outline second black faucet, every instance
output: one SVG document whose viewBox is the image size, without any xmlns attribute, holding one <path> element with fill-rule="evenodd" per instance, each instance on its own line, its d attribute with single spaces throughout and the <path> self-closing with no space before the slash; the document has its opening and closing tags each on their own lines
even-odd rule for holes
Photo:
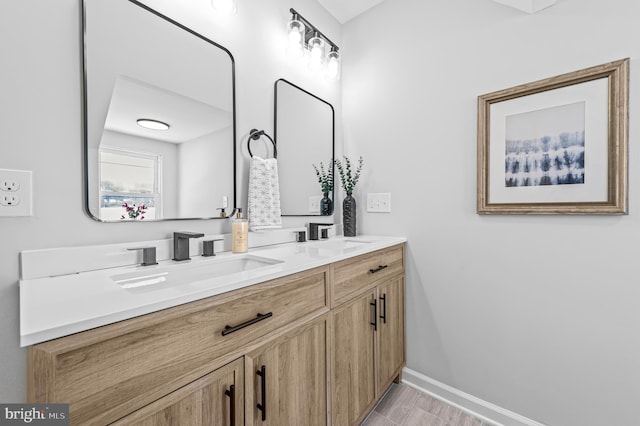
<svg viewBox="0 0 640 426">
<path fill-rule="evenodd" d="M 309 240 L 318 240 L 318 228 L 321 227 L 330 227 L 334 225 L 330 223 L 314 223 L 310 222 L 309 225 Z M 325 236 L 323 236 L 323 238 L 328 238 Z"/>
<path fill-rule="evenodd" d="M 204 233 L 182 232 L 174 232 L 174 239 L 173 243 L 174 253 L 173 261 L 183 261 L 190 260 L 189 245 L 189 240 L 192 238 L 200 238 L 204 237 Z"/>
</svg>

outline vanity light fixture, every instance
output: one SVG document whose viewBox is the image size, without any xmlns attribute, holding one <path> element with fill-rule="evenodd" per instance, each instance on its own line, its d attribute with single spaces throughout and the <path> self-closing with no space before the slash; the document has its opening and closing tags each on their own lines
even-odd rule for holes
<svg viewBox="0 0 640 426">
<path fill-rule="evenodd" d="M 288 36 L 288 43 L 287 52 L 290 56 L 301 57 L 306 53 L 308 57 L 308 66 L 313 71 L 324 71 L 325 76 L 329 79 L 338 79 L 340 72 L 340 60 L 339 47 L 334 43 L 319 30 L 295 10 L 291 7 L 290 11 L 292 17 L 287 26 Z"/>
<path fill-rule="evenodd" d="M 331 80 L 335 80 L 339 79 L 340 71 L 340 55 L 336 48 L 333 47 L 327 56 L 326 77 Z"/>
<path fill-rule="evenodd" d="M 237 13 L 237 0 L 211 0 L 211 4 L 214 10 L 222 14 L 227 15 L 233 15 Z"/>
<path fill-rule="evenodd" d="M 152 119 L 138 119 L 137 122 L 138 125 L 144 128 L 154 130 L 159 130 L 163 131 L 165 130 L 169 130 L 170 126 L 170 125 L 164 122 L 158 120 Z"/>
<path fill-rule="evenodd" d="M 294 14 L 292 18 L 288 24 L 288 46 L 286 51 L 289 56 L 300 58 L 304 55 L 305 43 L 305 27 L 303 23 L 298 19 L 298 15 Z"/>
<path fill-rule="evenodd" d="M 308 67 L 313 71 L 320 71 L 324 64 L 324 51 L 325 45 L 324 40 L 320 38 L 319 33 L 315 31 L 313 36 L 308 42 L 308 46 L 310 57 Z"/>
</svg>

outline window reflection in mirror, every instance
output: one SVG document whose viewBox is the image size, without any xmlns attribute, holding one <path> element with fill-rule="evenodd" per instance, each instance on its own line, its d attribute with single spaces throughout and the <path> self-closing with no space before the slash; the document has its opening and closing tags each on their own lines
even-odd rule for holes
<svg viewBox="0 0 640 426">
<path fill-rule="evenodd" d="M 160 185 L 162 164 L 162 156 L 155 153 L 134 152 L 129 150 L 106 146 L 101 144 L 100 153 L 100 217 L 104 220 L 127 220 L 144 219 L 151 220 L 162 216 L 161 201 L 162 190 Z M 122 207 L 125 203 L 133 208 L 144 207 L 145 213 L 138 217 L 132 217 L 124 212 Z"/>
<path fill-rule="evenodd" d="M 278 149 L 278 161 L 281 208 L 283 216 L 310 216 L 321 215 L 323 192 L 313 167 L 322 163 L 334 173 L 331 161 L 334 157 L 334 110 L 331 104 L 296 85 L 280 78 L 275 84 L 275 137 Z M 334 200 L 334 191 L 328 194 L 330 199 Z"/>
<path fill-rule="evenodd" d="M 91 216 L 102 221 L 140 220 L 140 216 L 130 217 L 128 208 L 133 205 L 145 207 L 144 220 L 218 217 L 218 208 L 222 207 L 223 199 L 229 200 L 229 207 L 235 206 L 235 135 L 234 66 L 232 56 L 226 49 L 134 0 L 83 0 L 85 112 L 86 204 Z M 168 124 L 167 128 L 159 130 L 141 127 L 139 119 L 149 119 Z"/>
</svg>

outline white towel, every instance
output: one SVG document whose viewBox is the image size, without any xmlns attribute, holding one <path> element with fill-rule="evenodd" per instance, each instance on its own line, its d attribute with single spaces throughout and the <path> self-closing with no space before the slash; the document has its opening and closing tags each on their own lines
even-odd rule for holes
<svg viewBox="0 0 640 426">
<path fill-rule="evenodd" d="M 249 174 L 248 197 L 248 217 L 250 229 L 254 230 L 282 228 L 278 171 L 277 161 L 275 158 L 265 159 L 255 156 L 251 160 Z"/>
</svg>

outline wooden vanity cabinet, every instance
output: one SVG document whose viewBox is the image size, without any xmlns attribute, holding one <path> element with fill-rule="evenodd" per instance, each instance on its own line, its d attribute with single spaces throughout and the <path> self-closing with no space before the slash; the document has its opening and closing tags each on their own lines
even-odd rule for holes
<svg viewBox="0 0 640 426">
<path fill-rule="evenodd" d="M 69 403 L 71 425 L 262 425 L 340 426 L 358 424 L 373 407 L 393 380 L 398 380 L 404 363 L 404 248 L 402 244 L 208 298 L 38 344 L 29 348 L 27 379 L 28 401 L 34 403 Z"/>
<path fill-rule="evenodd" d="M 179 425 L 200 426 L 222 425 L 237 426 L 244 425 L 244 366 L 241 358 L 212 372 L 189 384 L 113 423 L 114 426 L 175 426 Z"/>
<path fill-rule="evenodd" d="M 403 246 L 397 246 L 390 249 L 343 261 L 334 265 L 333 298 L 331 317 L 332 372 L 331 413 L 333 426 L 358 424 L 382 396 L 393 380 L 399 381 L 405 363 L 404 302 L 404 265 Z"/>
<path fill-rule="evenodd" d="M 404 302 L 405 298 L 404 289 L 404 276 L 399 276 L 385 281 L 377 287 L 378 307 L 377 336 L 377 397 L 381 396 L 394 379 L 399 378 L 400 373 L 405 364 L 405 337 Z"/>
<path fill-rule="evenodd" d="M 375 355 L 375 335 L 371 325 L 372 317 L 371 303 L 375 300 L 375 289 L 364 293 L 332 311 L 332 405 L 331 409 L 332 417 L 332 425 L 352 425 L 375 400 L 376 396 Z"/>
<path fill-rule="evenodd" d="M 338 262 L 332 265 L 332 307 L 335 307 L 351 299 L 382 280 L 404 274 L 404 253 L 403 246 L 399 245 L 386 249 L 376 251 Z"/>
<path fill-rule="evenodd" d="M 69 403 L 70 424 L 95 425 L 109 424 L 164 398 L 186 386 L 199 386 L 192 383 L 208 383 L 207 375 L 232 361 L 328 312 L 328 267 L 321 267 L 283 277 L 230 292 L 35 345 L 29 348 L 27 377 L 28 401 L 36 403 Z M 198 398 L 197 391 L 191 398 Z"/>
<path fill-rule="evenodd" d="M 246 425 L 278 426 L 289 425 L 319 426 L 327 424 L 327 377 L 326 370 L 327 332 L 326 317 L 322 317 L 261 347 L 245 356 L 246 396 Z"/>
</svg>

